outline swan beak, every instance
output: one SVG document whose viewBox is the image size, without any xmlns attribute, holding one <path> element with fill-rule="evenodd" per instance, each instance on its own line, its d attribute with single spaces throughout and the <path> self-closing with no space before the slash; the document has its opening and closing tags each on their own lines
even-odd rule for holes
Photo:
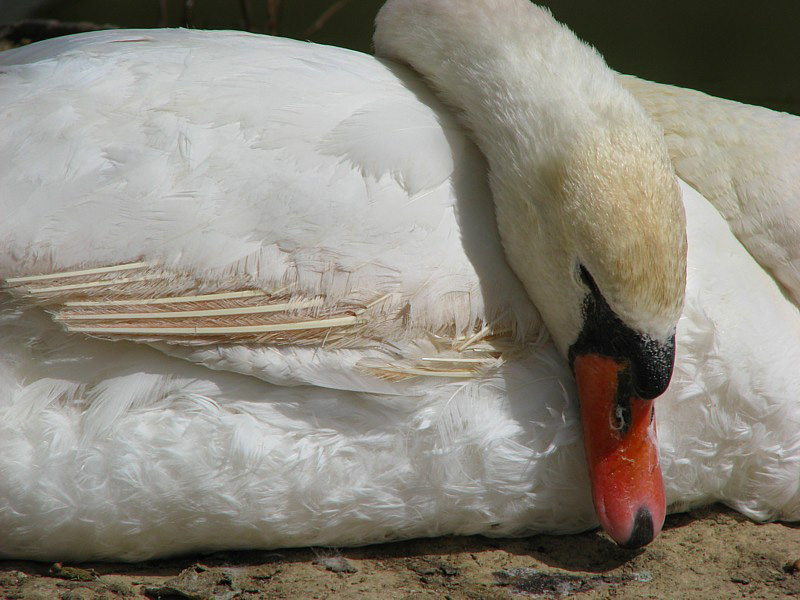
<svg viewBox="0 0 800 600">
<path fill-rule="evenodd" d="M 578 386 L 584 441 L 591 482 L 593 501 L 601 526 L 623 548 L 637 548 L 647 545 L 657 536 L 663 525 L 666 509 L 662 476 L 659 464 L 653 400 L 638 397 L 634 390 L 630 366 L 627 362 L 592 353 L 576 355 L 573 366 Z"/>
</svg>

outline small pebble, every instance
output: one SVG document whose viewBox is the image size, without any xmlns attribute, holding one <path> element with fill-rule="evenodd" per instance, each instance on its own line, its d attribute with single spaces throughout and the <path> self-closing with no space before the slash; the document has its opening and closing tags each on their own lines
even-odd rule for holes
<svg viewBox="0 0 800 600">
<path fill-rule="evenodd" d="M 459 569 L 447 564 L 441 564 L 439 567 L 440 572 L 444 575 L 450 577 L 455 576 L 459 574 Z"/>
<path fill-rule="evenodd" d="M 795 574 L 800 573 L 800 558 L 786 563 L 783 568 L 784 572 L 791 574 Z"/>
<path fill-rule="evenodd" d="M 95 581 L 98 577 L 97 573 L 92 569 L 84 569 L 76 567 L 65 567 L 61 562 L 56 562 L 50 567 L 49 572 L 50 575 L 63 579 L 75 581 Z"/>
<path fill-rule="evenodd" d="M 633 581 L 643 583 L 648 583 L 652 581 L 653 577 L 652 573 L 648 570 L 641 570 L 630 574 L 630 579 Z"/>
<path fill-rule="evenodd" d="M 324 566 L 326 569 L 335 573 L 356 573 L 358 570 L 342 556 L 336 556 L 332 557 L 318 557 L 313 563 Z"/>
</svg>

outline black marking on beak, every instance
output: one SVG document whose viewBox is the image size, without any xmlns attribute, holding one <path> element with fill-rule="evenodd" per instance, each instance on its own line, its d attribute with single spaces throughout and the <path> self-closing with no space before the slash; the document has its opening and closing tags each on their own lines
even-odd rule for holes
<svg viewBox="0 0 800 600">
<path fill-rule="evenodd" d="M 575 357 L 582 354 L 599 354 L 629 365 L 625 372 L 630 378 L 624 387 L 620 381 L 618 395 L 625 389 L 641 399 L 652 399 L 663 393 L 668 386 L 673 372 L 675 353 L 675 334 L 666 340 L 656 340 L 635 331 L 623 322 L 609 306 L 587 269 L 581 264 L 580 269 L 581 278 L 589 290 L 583 305 L 583 327 L 576 341 L 570 346 L 568 354 L 570 365 L 574 364 Z"/>
<path fill-rule="evenodd" d="M 636 513 L 633 530 L 630 537 L 626 543 L 619 545 L 623 548 L 628 549 L 638 549 L 650 543 L 654 537 L 654 526 L 652 517 L 648 509 L 642 506 Z"/>
</svg>

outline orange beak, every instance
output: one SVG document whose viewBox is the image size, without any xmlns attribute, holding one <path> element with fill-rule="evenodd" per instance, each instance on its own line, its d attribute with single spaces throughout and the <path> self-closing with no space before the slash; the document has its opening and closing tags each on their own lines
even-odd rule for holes
<svg viewBox="0 0 800 600">
<path fill-rule="evenodd" d="M 658 454 L 653 400 L 642 399 L 635 394 L 629 364 L 598 354 L 589 353 L 576 355 L 573 365 L 578 387 L 584 441 L 592 488 L 593 501 L 601 526 L 621 547 L 638 548 L 650 543 L 661 530 L 665 516 L 665 498 Z"/>
</svg>

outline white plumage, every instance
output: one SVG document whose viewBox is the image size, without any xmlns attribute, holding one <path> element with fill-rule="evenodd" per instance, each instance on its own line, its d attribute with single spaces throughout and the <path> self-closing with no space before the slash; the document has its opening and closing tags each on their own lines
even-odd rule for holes
<svg viewBox="0 0 800 600">
<path fill-rule="evenodd" d="M 675 168 L 679 175 L 704 195 L 726 219 L 734 233 L 761 265 L 787 289 L 797 304 L 800 287 L 800 161 L 800 119 L 793 115 L 712 97 L 696 91 L 656 84 L 623 75 L 620 80 L 662 126 Z"/>
<path fill-rule="evenodd" d="M 444 533 L 508 535 L 539 531 L 574 532 L 596 524 L 589 493 L 572 376 L 504 255 L 494 218 L 483 158 L 425 84 L 404 67 L 349 51 L 239 33 L 175 31 L 109 31 L 49 41 L 0 55 L 0 272 L 9 292 L 0 301 L 0 555 L 43 559 L 142 558 L 188 551 L 228 548 L 355 544 Z M 685 310 L 678 329 L 678 355 L 673 383 L 656 405 L 667 500 L 675 510 L 720 500 L 758 519 L 800 519 L 800 316 L 704 198 L 682 183 L 690 247 Z M 201 338 L 157 333 L 169 318 L 147 320 L 146 344 L 90 339 L 23 299 L 34 300 L 56 315 L 152 311 L 142 299 L 220 294 L 264 290 L 255 300 L 198 300 L 178 307 L 206 311 L 289 303 L 258 324 L 313 323 L 325 319 L 352 319 L 340 327 L 248 334 L 211 333 Z M 59 272 L 142 262 L 129 270 L 58 278 Z M 241 326 L 243 317 L 196 317 L 212 327 Z M 138 299 L 132 310 L 107 303 Z M 104 282 L 93 288 L 58 288 L 76 284 Z M 39 273 L 51 279 L 13 281 Z"/>
</svg>

